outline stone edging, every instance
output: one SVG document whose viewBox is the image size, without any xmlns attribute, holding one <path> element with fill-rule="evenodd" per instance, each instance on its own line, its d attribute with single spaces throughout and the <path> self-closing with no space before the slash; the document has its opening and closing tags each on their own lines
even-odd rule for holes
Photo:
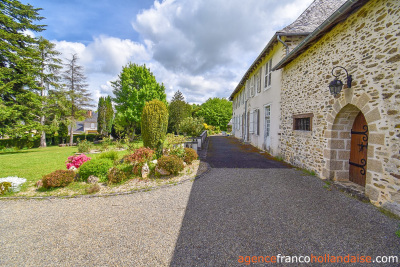
<svg viewBox="0 0 400 267">
<path fill-rule="evenodd" d="M 144 192 L 151 191 L 156 189 L 160 189 L 169 187 L 182 184 L 188 181 L 195 180 L 199 179 L 209 172 L 211 168 L 209 164 L 207 162 L 203 162 L 206 164 L 207 168 L 203 173 L 192 178 L 188 178 L 184 180 L 174 183 L 157 186 L 124 192 L 120 192 L 103 194 L 84 195 L 62 196 L 38 196 L 34 197 L 22 196 L 16 197 L 0 197 L 0 200 L 21 200 L 19 199 L 28 200 L 34 199 L 41 200 L 61 199 L 82 198 L 106 197 L 122 195 L 127 195 Z"/>
</svg>

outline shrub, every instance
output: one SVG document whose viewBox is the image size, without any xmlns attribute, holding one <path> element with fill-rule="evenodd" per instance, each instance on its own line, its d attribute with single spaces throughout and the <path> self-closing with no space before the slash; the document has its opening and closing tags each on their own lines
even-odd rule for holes
<svg viewBox="0 0 400 267">
<path fill-rule="evenodd" d="M 116 167 L 112 167 L 114 168 L 110 169 L 107 175 L 107 179 L 109 184 L 112 184 L 119 183 L 129 178 L 129 175 L 123 170 Z"/>
<path fill-rule="evenodd" d="M 149 161 L 153 159 L 155 151 L 149 148 L 143 147 L 142 148 L 136 149 L 133 154 L 126 155 L 124 158 L 124 162 L 128 162 L 133 165 L 138 163 L 143 162 L 143 163 Z"/>
<path fill-rule="evenodd" d="M 93 144 L 85 139 L 85 140 L 79 142 L 78 145 L 78 152 L 81 153 L 87 153 L 91 151 L 93 147 Z"/>
<path fill-rule="evenodd" d="M 174 155 L 178 157 L 183 159 L 185 155 L 185 151 L 183 147 L 181 146 L 178 146 L 174 147 L 170 149 L 168 154 L 170 155 Z"/>
<path fill-rule="evenodd" d="M 95 184 L 86 189 L 87 193 L 90 194 L 95 193 L 100 191 L 100 186 L 97 184 Z"/>
<path fill-rule="evenodd" d="M 109 148 L 112 144 L 112 142 L 111 138 L 107 137 L 103 137 L 101 144 L 101 148 L 100 149 L 101 151 L 105 151 L 109 149 Z"/>
<path fill-rule="evenodd" d="M 143 147 L 138 149 L 132 154 L 128 155 L 124 157 L 124 162 L 127 162 L 134 166 L 133 171 L 136 175 L 140 175 L 141 173 L 141 169 L 146 162 L 151 161 L 154 157 L 155 151 L 149 148 L 147 148 Z"/>
<path fill-rule="evenodd" d="M 192 162 L 198 158 L 198 154 L 197 153 L 194 149 L 190 148 L 184 148 L 184 162 L 188 163 L 186 164 L 191 164 Z"/>
<path fill-rule="evenodd" d="M 120 149 L 126 148 L 125 147 L 121 139 L 117 139 L 115 142 L 115 148 Z"/>
<path fill-rule="evenodd" d="M 4 194 L 8 192 L 10 187 L 12 186 L 10 182 L 4 182 L 0 183 L 0 195 Z"/>
<path fill-rule="evenodd" d="M 157 150 L 157 156 L 161 156 L 162 150 L 162 146 L 167 132 L 168 122 L 168 111 L 166 105 L 162 102 L 158 100 L 153 100 L 146 103 L 143 109 L 141 120 L 141 130 L 144 146 Z"/>
<path fill-rule="evenodd" d="M 199 118 L 187 117 L 180 123 L 179 128 L 181 132 L 186 134 L 188 136 L 199 136 L 202 132 L 204 129 L 204 122 L 203 118 Z"/>
<path fill-rule="evenodd" d="M 75 173 L 71 170 L 57 170 L 53 172 L 44 176 L 43 175 L 42 181 L 43 187 L 47 189 L 49 188 L 62 187 L 66 186 L 72 182 L 74 181 Z"/>
<path fill-rule="evenodd" d="M 102 159 L 95 159 L 85 162 L 79 169 L 79 179 L 86 182 L 89 176 L 92 175 L 99 177 L 100 181 L 104 182 L 108 171 L 112 166 L 113 168 L 113 163 L 110 159 L 104 158 Z"/>
<path fill-rule="evenodd" d="M 162 156 L 159 160 L 158 158 L 157 167 L 160 168 L 161 168 L 171 173 L 176 175 L 181 171 L 184 169 L 183 160 L 178 157 L 174 155 L 169 155 L 167 156 Z"/>
<path fill-rule="evenodd" d="M 80 154 L 82 155 L 72 156 L 68 157 L 67 161 L 65 162 L 66 164 L 67 169 L 70 169 L 73 165 L 75 168 L 79 168 L 84 162 L 91 160 L 91 158 L 86 156 L 85 154 Z"/>
<path fill-rule="evenodd" d="M 116 161 L 118 160 L 119 156 L 118 152 L 114 150 L 110 150 L 110 151 L 103 152 L 98 155 L 97 158 L 98 159 L 102 159 L 104 158 L 109 159 L 115 162 Z"/>
<path fill-rule="evenodd" d="M 171 133 L 169 134 L 167 134 L 166 138 L 167 144 L 167 148 L 169 148 L 176 147 L 177 145 L 185 143 L 186 139 L 184 136 L 179 135 L 177 136 Z"/>
</svg>

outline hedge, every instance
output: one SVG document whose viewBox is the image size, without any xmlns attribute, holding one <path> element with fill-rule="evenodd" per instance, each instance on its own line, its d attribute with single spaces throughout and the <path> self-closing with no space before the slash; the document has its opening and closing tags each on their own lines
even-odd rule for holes
<svg viewBox="0 0 400 267">
<path fill-rule="evenodd" d="M 15 138 L 13 139 L 0 139 L 0 149 L 14 147 L 19 149 L 28 148 L 36 148 L 40 146 L 40 136 L 36 136 L 34 137 Z M 46 142 L 47 146 L 57 145 L 64 143 L 69 144 L 69 137 L 61 137 L 55 136 L 46 138 Z M 74 135 L 73 142 L 76 143 L 78 138 L 81 140 L 87 140 L 92 142 L 101 139 L 100 135 L 94 134 L 81 134 L 79 135 Z"/>
</svg>

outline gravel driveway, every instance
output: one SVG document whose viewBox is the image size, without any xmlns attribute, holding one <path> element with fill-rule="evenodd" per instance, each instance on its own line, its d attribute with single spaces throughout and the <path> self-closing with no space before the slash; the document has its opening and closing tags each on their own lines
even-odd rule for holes
<svg viewBox="0 0 400 267">
<path fill-rule="evenodd" d="M 372 255 L 399 255 L 400 240 L 395 234 L 400 222 L 385 216 L 370 204 L 360 202 L 338 191 L 325 189 L 321 180 L 267 159 L 247 146 L 242 146 L 232 138 L 220 137 L 211 137 L 207 160 L 214 168 L 199 179 L 178 185 L 142 193 L 104 198 L 92 198 L 37 200 L 0 201 L 0 266 L 7 266 L 214 266 L 237 266 L 239 256 L 296 255 L 345 255 L 349 254 Z M 243 168 L 233 168 L 236 161 Z M 254 164 L 249 169 L 247 164 Z"/>
</svg>

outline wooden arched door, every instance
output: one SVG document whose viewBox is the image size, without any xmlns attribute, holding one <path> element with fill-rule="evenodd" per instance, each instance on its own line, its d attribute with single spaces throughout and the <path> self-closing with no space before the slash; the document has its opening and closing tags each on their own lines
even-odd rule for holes
<svg viewBox="0 0 400 267">
<path fill-rule="evenodd" d="M 351 132 L 351 144 L 349 166 L 349 180 L 360 185 L 365 186 L 366 182 L 367 160 L 368 138 L 368 126 L 364 116 L 360 111 L 353 124 Z"/>
</svg>

